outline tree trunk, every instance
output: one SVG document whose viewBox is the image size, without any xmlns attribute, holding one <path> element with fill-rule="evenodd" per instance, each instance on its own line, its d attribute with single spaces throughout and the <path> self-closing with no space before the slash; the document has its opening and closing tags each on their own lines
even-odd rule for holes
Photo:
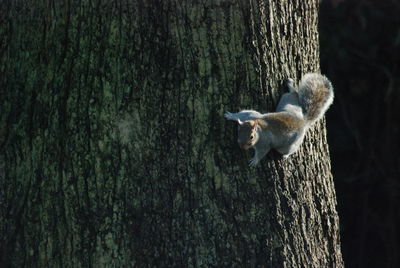
<svg viewBox="0 0 400 268">
<path fill-rule="evenodd" d="M 251 107 L 262 112 L 273 111 L 281 93 L 280 86 L 284 77 L 298 78 L 307 71 L 319 71 L 319 51 L 317 25 L 318 0 L 296 1 L 263 0 L 243 1 L 90 1 L 80 0 L 34 2 L 5 0 L 2 4 L 0 39 L 1 104 L 0 123 L 0 219 L 1 267 L 258 267 L 343 267 L 339 239 L 339 225 L 324 122 L 311 129 L 299 151 L 284 162 L 272 152 L 256 169 L 248 169 L 249 154 L 241 152 L 236 142 L 236 126 L 222 117 L 224 112 Z"/>
</svg>

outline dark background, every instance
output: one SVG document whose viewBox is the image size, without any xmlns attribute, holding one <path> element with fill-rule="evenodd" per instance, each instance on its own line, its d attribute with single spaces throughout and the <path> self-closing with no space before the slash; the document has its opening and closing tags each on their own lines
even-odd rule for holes
<svg viewBox="0 0 400 268">
<path fill-rule="evenodd" d="M 341 1 L 325 0 L 321 2 L 320 17 L 321 65 L 322 70 L 332 81 L 335 87 L 336 99 L 327 116 L 328 138 L 330 145 L 332 168 L 336 186 L 341 227 L 342 250 L 346 267 L 400 267 L 399 227 L 400 189 L 400 158 L 399 154 L 400 90 L 399 58 L 400 48 L 400 1 L 385 0 L 381 1 L 363 0 L 347 0 Z"/>
</svg>

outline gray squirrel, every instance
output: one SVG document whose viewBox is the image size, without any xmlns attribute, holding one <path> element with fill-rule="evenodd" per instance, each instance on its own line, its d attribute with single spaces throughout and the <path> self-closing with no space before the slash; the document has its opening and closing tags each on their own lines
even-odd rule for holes
<svg viewBox="0 0 400 268">
<path fill-rule="evenodd" d="M 332 103 L 334 95 L 331 82 L 323 75 L 315 73 L 308 73 L 303 76 L 299 84 L 298 90 L 295 89 L 292 78 L 287 80 L 287 84 L 289 92 L 281 96 L 276 112 L 262 114 L 256 111 L 250 110 L 244 110 L 238 113 L 225 112 L 225 118 L 229 120 L 237 121 L 238 125 L 238 142 L 240 147 L 246 150 L 253 147 L 255 151 L 254 157 L 250 161 L 250 167 L 256 166 L 263 157 L 273 148 L 283 155 L 285 159 L 298 150 L 303 141 L 306 131 L 317 121 L 322 118 L 326 111 Z"/>
</svg>

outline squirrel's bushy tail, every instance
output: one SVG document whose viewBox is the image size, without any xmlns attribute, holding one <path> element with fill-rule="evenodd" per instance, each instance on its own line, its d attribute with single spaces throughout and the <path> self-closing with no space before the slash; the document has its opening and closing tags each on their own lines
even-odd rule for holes
<svg viewBox="0 0 400 268">
<path fill-rule="evenodd" d="M 305 119 L 310 126 L 312 124 L 321 118 L 332 103 L 334 97 L 332 84 L 326 77 L 320 74 L 314 73 L 308 73 L 302 77 L 299 86 L 299 98 L 300 104 L 302 108 Z"/>
</svg>

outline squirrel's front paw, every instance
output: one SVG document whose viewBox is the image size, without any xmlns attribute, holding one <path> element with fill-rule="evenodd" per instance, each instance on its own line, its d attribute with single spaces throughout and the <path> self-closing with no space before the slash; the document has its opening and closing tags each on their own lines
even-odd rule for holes
<svg viewBox="0 0 400 268">
<path fill-rule="evenodd" d="M 227 111 L 224 115 L 226 119 L 231 120 L 236 120 L 236 119 L 233 115 L 232 113 L 228 112 Z"/>
<path fill-rule="evenodd" d="M 254 167 L 258 164 L 259 160 L 255 157 L 254 157 L 250 160 L 249 165 L 250 167 Z"/>
</svg>

